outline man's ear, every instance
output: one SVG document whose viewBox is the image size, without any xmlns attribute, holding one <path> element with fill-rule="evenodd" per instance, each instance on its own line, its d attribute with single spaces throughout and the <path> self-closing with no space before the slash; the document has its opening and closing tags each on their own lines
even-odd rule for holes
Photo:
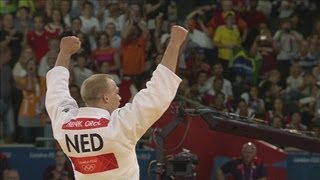
<svg viewBox="0 0 320 180">
<path fill-rule="evenodd" d="M 103 102 L 108 103 L 108 99 L 109 101 L 108 96 L 107 94 L 103 94 L 102 97 Z"/>
</svg>

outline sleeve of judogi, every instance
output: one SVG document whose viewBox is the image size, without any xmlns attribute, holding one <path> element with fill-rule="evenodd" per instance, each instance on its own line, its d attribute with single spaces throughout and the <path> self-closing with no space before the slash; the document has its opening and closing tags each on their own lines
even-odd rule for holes
<svg viewBox="0 0 320 180">
<path fill-rule="evenodd" d="M 49 116 L 51 120 L 53 128 L 59 121 L 60 120 L 62 120 L 64 115 L 66 115 L 70 110 L 78 108 L 78 106 L 76 102 L 71 96 L 69 90 L 69 70 L 61 66 L 56 66 L 48 72 L 46 77 L 47 89 L 45 101 L 46 108 Z"/>
<path fill-rule="evenodd" d="M 133 99 L 132 103 L 128 103 L 122 108 L 115 113 L 113 113 L 119 121 L 120 125 L 120 128 L 124 130 L 124 136 L 134 141 L 138 141 L 150 126 L 159 119 L 169 106 L 174 98 L 181 80 L 177 75 L 164 66 L 160 64 L 154 72 L 152 77 L 150 81 L 146 83 L 146 88 L 137 93 Z"/>
</svg>

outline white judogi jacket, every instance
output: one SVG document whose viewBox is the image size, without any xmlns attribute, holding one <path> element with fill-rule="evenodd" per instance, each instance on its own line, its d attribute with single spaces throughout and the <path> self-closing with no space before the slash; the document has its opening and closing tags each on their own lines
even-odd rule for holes
<svg viewBox="0 0 320 180">
<path fill-rule="evenodd" d="M 89 107 L 79 108 L 76 102 L 70 95 L 68 88 L 69 71 L 65 68 L 61 66 L 55 67 L 47 73 L 47 84 L 46 107 L 52 123 L 54 137 L 59 143 L 65 154 L 68 156 L 72 163 L 76 179 L 113 180 L 139 180 L 139 168 L 135 151 L 135 147 L 137 142 L 151 125 L 160 118 L 169 106 L 175 95 L 181 79 L 164 66 L 160 64 L 154 72 L 153 76 L 147 84 L 147 88 L 140 91 L 134 98 L 132 103 L 128 103 L 124 107 L 117 109 L 111 114 L 107 111 L 102 109 Z"/>
</svg>

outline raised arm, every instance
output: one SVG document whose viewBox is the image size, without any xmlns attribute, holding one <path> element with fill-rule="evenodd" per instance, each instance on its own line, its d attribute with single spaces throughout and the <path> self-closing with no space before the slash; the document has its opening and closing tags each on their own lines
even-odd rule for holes
<svg viewBox="0 0 320 180">
<path fill-rule="evenodd" d="M 53 128 L 58 121 L 61 121 L 61 115 L 68 112 L 73 109 L 77 109 L 78 107 L 77 103 L 70 95 L 68 86 L 69 84 L 69 73 L 68 68 L 71 55 L 77 52 L 80 48 L 80 40 L 76 37 L 64 37 L 60 43 L 60 51 L 56 61 L 55 67 L 50 70 L 47 74 L 46 79 L 47 85 L 47 89 L 45 103 L 47 111 L 52 122 Z"/>
<path fill-rule="evenodd" d="M 172 71 L 175 72 L 179 57 L 178 59 L 178 57 L 185 41 L 187 37 L 188 31 L 180 26 L 179 26 L 176 25 L 171 28 L 171 34 L 169 43 L 166 49 L 162 60 L 161 63 L 163 65 Z"/>
<path fill-rule="evenodd" d="M 55 66 L 62 66 L 68 69 L 69 65 L 70 58 L 74 53 L 78 52 L 81 46 L 81 42 L 80 42 L 79 38 L 78 38 L 74 36 L 63 37 L 60 43 L 60 51 L 57 58 Z"/>
</svg>

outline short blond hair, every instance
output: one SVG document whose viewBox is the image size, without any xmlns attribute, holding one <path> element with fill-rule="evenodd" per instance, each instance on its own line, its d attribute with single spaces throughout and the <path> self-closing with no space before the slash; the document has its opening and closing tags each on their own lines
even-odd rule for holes
<svg viewBox="0 0 320 180">
<path fill-rule="evenodd" d="M 81 87 L 80 93 L 83 100 L 85 104 L 89 106 L 94 105 L 98 102 L 99 97 L 104 93 L 108 92 L 110 87 L 109 86 L 109 82 L 112 78 L 110 75 L 106 74 L 95 74 L 86 79 L 83 83 Z"/>
</svg>

